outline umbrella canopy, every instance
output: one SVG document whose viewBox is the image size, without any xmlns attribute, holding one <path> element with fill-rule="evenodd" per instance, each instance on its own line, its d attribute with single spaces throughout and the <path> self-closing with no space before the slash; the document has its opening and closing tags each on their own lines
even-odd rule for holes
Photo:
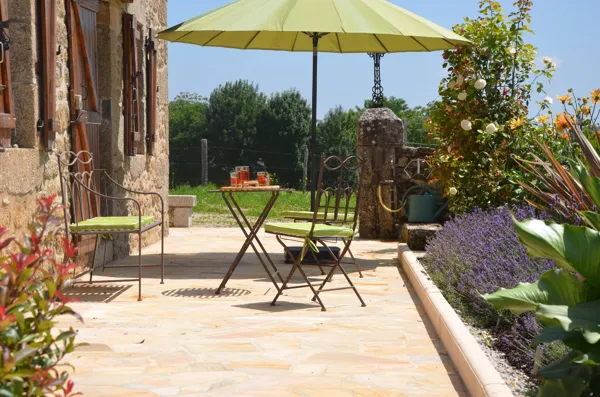
<svg viewBox="0 0 600 397">
<path fill-rule="evenodd" d="M 318 42 L 318 52 L 356 53 L 377 52 L 383 53 L 445 50 L 469 43 L 466 39 L 426 19 L 384 0 L 239 0 L 172 27 L 161 33 L 157 37 L 170 41 L 208 46 L 247 49 L 297 51 L 313 51 L 312 33 L 326 33 Z"/>
<path fill-rule="evenodd" d="M 314 209 L 317 171 L 316 146 L 317 72 L 317 52 L 352 53 L 373 53 L 418 52 L 443 50 L 470 44 L 468 40 L 426 19 L 384 0 L 239 0 L 172 27 L 160 33 L 158 37 L 169 41 L 205 46 L 244 49 L 294 51 L 313 51 L 312 117 L 310 149 L 311 153 L 311 209 Z"/>
</svg>

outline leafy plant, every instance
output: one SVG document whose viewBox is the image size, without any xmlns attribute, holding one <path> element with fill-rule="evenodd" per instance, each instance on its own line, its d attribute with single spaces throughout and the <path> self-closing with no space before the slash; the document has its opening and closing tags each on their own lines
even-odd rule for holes
<svg viewBox="0 0 600 397">
<path fill-rule="evenodd" d="M 534 362 L 534 351 L 528 347 L 532 339 L 540 331 L 540 326 L 532 315 L 516 316 L 499 312 L 490 306 L 480 297 L 479 293 L 492 292 L 501 287 L 511 287 L 521 280 L 533 281 L 546 271 L 555 267 L 552 261 L 529 258 L 525 247 L 520 243 L 513 224 L 509 208 L 503 207 L 488 210 L 476 209 L 471 212 L 458 215 L 445 223 L 444 227 L 430 239 L 426 247 L 426 255 L 422 261 L 432 279 L 441 290 L 446 298 L 465 320 L 478 327 L 488 329 L 492 335 L 490 341 L 495 348 L 506 353 L 506 357 L 512 365 L 521 369 L 532 370 Z M 519 220 L 544 215 L 525 205 L 513 207 L 512 211 Z"/>
<path fill-rule="evenodd" d="M 437 148 L 429 160 L 433 167 L 433 177 L 448 193 L 453 187 L 458 194 L 449 197 L 450 212 L 457 213 L 468 211 L 475 206 L 484 208 L 520 202 L 524 195 L 524 189 L 515 182 L 524 174 L 513 157 L 525 157 L 529 152 L 537 150 L 534 144 L 540 132 L 527 121 L 532 92 L 543 92 L 542 80 L 551 78 L 555 70 L 555 64 L 547 59 L 539 69 L 535 62 L 536 48 L 525 41 L 528 33 L 532 33 L 530 26 L 532 2 L 527 0 L 514 1 L 515 10 L 510 13 L 504 12 L 499 1 L 483 0 L 480 4 L 480 15 L 474 19 L 467 18 L 463 24 L 456 26 L 454 30 L 472 41 L 474 46 L 445 51 L 443 67 L 447 69 L 449 75 L 442 80 L 439 89 L 441 100 L 434 105 L 430 113 L 429 136 Z"/>
<path fill-rule="evenodd" d="M 76 266 L 68 261 L 75 255 L 76 250 L 70 242 L 63 238 L 64 262 L 54 260 L 54 252 L 50 248 L 58 237 L 58 232 L 50 230 L 59 222 L 54 214 L 60 207 L 53 204 L 55 195 L 38 200 L 39 208 L 35 222 L 31 224 L 22 244 L 11 238 L 6 238 L 7 229 L 0 227 L 0 347 L 2 351 L 0 358 L 0 396 L 46 396 L 50 394 L 65 397 L 77 395 L 73 391 L 74 385 L 66 371 L 60 371 L 57 367 L 65 356 L 74 350 L 76 332 L 72 329 L 58 332 L 54 327 L 56 318 L 63 315 L 72 315 L 81 321 L 81 317 L 67 305 L 68 301 L 61 292 L 69 281 L 69 273 Z"/>
<path fill-rule="evenodd" d="M 521 283 L 511 289 L 501 289 L 492 294 L 482 296 L 497 309 L 510 309 L 515 315 L 533 311 L 544 327 L 543 331 L 532 341 L 534 345 L 561 341 L 573 350 L 571 354 L 541 369 L 540 374 L 545 380 L 540 389 L 540 396 L 594 396 L 600 394 L 600 249 L 599 214 L 594 211 L 580 211 L 581 216 L 587 220 L 592 227 L 559 224 L 532 219 L 523 221 L 514 220 L 518 235 L 532 257 L 552 259 L 560 269 L 550 270 L 542 275 L 539 280 L 531 283 Z M 571 130 L 587 161 L 587 167 L 576 161 L 571 162 L 570 176 L 594 203 L 596 207 L 600 206 L 600 160 L 589 141 L 574 123 L 569 123 Z"/>
</svg>

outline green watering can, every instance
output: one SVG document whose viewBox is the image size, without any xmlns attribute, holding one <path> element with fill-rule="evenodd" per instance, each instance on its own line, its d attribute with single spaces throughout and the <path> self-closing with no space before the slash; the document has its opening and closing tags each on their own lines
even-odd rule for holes
<svg viewBox="0 0 600 397">
<path fill-rule="evenodd" d="M 436 196 L 433 190 L 427 186 L 415 185 L 408 189 L 403 196 L 401 202 L 403 213 L 407 215 L 409 223 L 433 223 L 439 220 L 447 206 L 447 201 L 438 207 Z M 425 192 L 421 195 L 415 194 L 408 196 L 408 212 L 405 206 L 406 202 L 406 198 L 409 193 L 418 190 L 422 190 Z"/>
</svg>

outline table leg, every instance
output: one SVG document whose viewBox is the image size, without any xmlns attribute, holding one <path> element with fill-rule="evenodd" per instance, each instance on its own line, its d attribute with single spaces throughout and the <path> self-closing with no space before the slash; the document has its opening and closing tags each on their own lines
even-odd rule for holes
<svg viewBox="0 0 600 397">
<path fill-rule="evenodd" d="M 224 191 L 222 197 L 240 228 L 246 237 L 245 241 L 216 292 L 217 296 L 221 292 L 237 267 L 242 258 L 246 252 L 249 246 L 252 246 L 268 276 L 279 292 L 279 287 L 276 282 L 253 243 L 253 240 L 257 240 L 264 254 L 266 255 L 279 278 L 282 279 L 280 274 L 257 237 L 257 234 L 277 199 L 280 192 L 273 192 L 270 199 L 260 215 L 254 226 L 251 226 L 240 207 L 234 198 L 233 193 L 229 193 L 229 198 L 234 204 L 240 215 L 238 215 L 228 199 Z M 247 232 L 244 225 L 240 219 L 241 216 L 250 231 Z"/>
</svg>

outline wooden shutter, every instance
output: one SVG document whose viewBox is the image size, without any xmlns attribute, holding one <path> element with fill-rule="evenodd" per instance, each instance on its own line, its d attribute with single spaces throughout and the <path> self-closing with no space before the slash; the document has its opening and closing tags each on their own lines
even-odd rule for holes
<svg viewBox="0 0 600 397">
<path fill-rule="evenodd" d="M 140 129 L 141 125 L 139 83 L 141 73 L 138 69 L 138 41 L 140 38 L 140 34 L 137 28 L 137 20 L 133 14 L 123 13 L 123 47 L 124 69 L 124 104 L 123 109 L 124 115 L 125 145 L 125 154 L 132 156 L 136 154 L 136 146 L 141 138 Z"/>
<path fill-rule="evenodd" d="M 146 138 L 147 142 L 147 149 L 150 154 L 154 154 L 154 150 L 156 138 L 157 110 L 157 95 L 158 91 L 157 72 L 157 54 L 155 37 L 155 33 L 153 29 L 149 29 L 149 34 L 146 45 L 147 79 L 147 134 Z"/>
<path fill-rule="evenodd" d="M 41 0 L 42 37 L 43 79 L 44 83 L 43 90 L 43 143 L 46 148 L 51 149 L 55 149 L 55 137 L 60 128 L 56 119 L 56 16 L 56 0 Z"/>
<path fill-rule="evenodd" d="M 10 59 L 8 43 L 8 30 L 6 27 L 8 23 L 8 13 L 7 0 L 0 0 L 0 41 L 2 42 L 0 45 L 0 147 L 11 147 L 11 131 L 15 128 L 16 123 L 14 112 L 10 71 Z"/>
</svg>

